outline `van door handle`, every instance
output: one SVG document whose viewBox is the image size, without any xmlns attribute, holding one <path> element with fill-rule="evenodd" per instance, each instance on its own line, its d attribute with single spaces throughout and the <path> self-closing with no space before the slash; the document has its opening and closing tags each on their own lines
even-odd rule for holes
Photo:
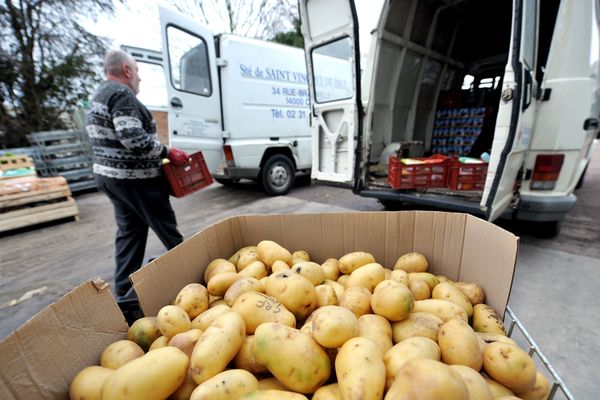
<svg viewBox="0 0 600 400">
<path fill-rule="evenodd" d="M 525 92 L 523 96 L 523 102 L 522 111 L 525 111 L 530 105 L 532 100 L 533 94 L 533 80 L 532 76 L 531 71 L 527 70 L 525 72 L 525 79 L 524 84 L 525 82 L 524 88 Z"/>
<path fill-rule="evenodd" d="M 583 129 L 586 130 L 593 130 L 598 129 L 598 128 L 600 125 L 600 120 L 595 118 L 587 118 L 584 122 Z"/>
<path fill-rule="evenodd" d="M 170 101 L 170 105 L 174 108 L 179 109 L 183 108 L 183 104 L 181 100 L 177 97 L 173 97 Z"/>
</svg>

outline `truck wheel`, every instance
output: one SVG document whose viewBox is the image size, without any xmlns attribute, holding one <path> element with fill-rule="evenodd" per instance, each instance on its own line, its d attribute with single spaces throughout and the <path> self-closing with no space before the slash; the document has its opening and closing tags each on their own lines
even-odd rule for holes
<svg viewBox="0 0 600 400">
<path fill-rule="evenodd" d="M 266 162 L 262 168 L 260 177 L 261 183 L 266 193 L 272 196 L 283 195 L 287 194 L 294 184 L 295 176 L 295 169 L 290 159 L 286 156 L 279 154 L 270 157 Z"/>
</svg>

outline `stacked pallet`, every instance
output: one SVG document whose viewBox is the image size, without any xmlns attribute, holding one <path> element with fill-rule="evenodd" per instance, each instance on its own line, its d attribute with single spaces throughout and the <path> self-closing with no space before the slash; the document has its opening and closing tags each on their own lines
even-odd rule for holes
<svg viewBox="0 0 600 400">
<path fill-rule="evenodd" d="M 27 155 L 13 154 L 8 154 L 0 155 L 0 179 L 4 179 L 16 177 L 37 175 L 36 174 L 32 158 Z"/>
<path fill-rule="evenodd" d="M 78 210 L 74 200 L 71 195 L 71 191 L 65 178 L 61 177 L 41 178 L 34 176 L 27 176 L 0 180 L 0 233 L 45 222 L 69 218 L 78 219 Z"/>
<path fill-rule="evenodd" d="M 76 130 L 58 130 L 32 133 L 28 136 L 29 142 L 38 149 L 35 155 L 35 164 L 39 175 L 43 177 L 50 177 L 61 176 L 66 179 L 72 192 L 93 188 L 97 187 L 93 176 L 92 167 L 92 152 L 86 133 Z"/>
</svg>

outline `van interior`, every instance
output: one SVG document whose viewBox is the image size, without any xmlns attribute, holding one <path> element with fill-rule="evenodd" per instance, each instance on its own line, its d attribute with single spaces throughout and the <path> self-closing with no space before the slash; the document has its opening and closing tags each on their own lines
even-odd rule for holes
<svg viewBox="0 0 600 400">
<path fill-rule="evenodd" d="M 479 158 L 491 150 L 501 92 L 505 67 L 508 61 L 511 33 L 513 0 L 391 0 L 389 7 L 376 56 L 377 63 L 373 73 L 374 81 L 370 91 L 368 109 L 370 115 L 368 139 L 372 146 L 368 151 L 369 171 L 366 181 L 367 188 L 390 188 L 388 176 L 390 155 L 400 159 L 429 157 L 433 155 Z M 560 0 L 543 0 L 540 7 L 538 59 L 535 77 L 540 83 Z M 460 187 L 463 196 L 481 198 L 482 180 L 481 185 Z M 421 190 L 449 192 L 447 185 L 442 189 L 432 189 L 426 184 Z"/>
</svg>

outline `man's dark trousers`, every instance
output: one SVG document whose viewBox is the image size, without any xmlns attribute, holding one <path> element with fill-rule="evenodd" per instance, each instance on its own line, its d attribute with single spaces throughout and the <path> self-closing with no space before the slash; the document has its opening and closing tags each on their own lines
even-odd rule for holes
<svg viewBox="0 0 600 400">
<path fill-rule="evenodd" d="M 97 187 L 106 194 L 112 202 L 117 226 L 115 259 L 116 263 L 115 280 L 115 292 L 118 297 L 123 297 L 131 287 L 128 276 L 142 266 L 149 226 L 155 232 L 165 247 L 169 250 L 181 243 L 183 238 L 177 227 L 176 217 L 169 200 L 169 186 L 165 177 L 161 177 L 149 179 L 114 179 L 96 175 Z"/>
</svg>

